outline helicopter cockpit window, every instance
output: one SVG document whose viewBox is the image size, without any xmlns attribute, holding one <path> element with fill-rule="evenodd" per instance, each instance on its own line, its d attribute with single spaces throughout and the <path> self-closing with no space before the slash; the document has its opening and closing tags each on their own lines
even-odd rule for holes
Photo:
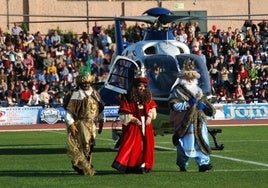
<svg viewBox="0 0 268 188">
<path fill-rule="evenodd" d="M 129 85 L 132 81 L 133 80 L 136 68 L 136 66 L 132 63 L 131 62 L 124 59 L 119 59 L 121 60 L 117 61 L 113 68 L 112 73 L 111 71 L 109 79 L 108 81 L 110 85 L 126 90 L 128 89 Z"/>
<path fill-rule="evenodd" d="M 179 47 L 177 48 L 179 49 L 181 54 L 185 53 L 184 49 Z"/>
<path fill-rule="evenodd" d="M 144 51 L 144 53 L 148 55 L 153 54 L 157 53 L 156 52 L 156 50 L 154 46 L 153 46 L 146 48 Z"/>
<path fill-rule="evenodd" d="M 157 55 L 159 56 L 146 57 L 145 61 L 144 59 L 144 63 L 146 70 L 147 76 L 149 79 L 149 87 L 152 91 L 153 95 L 156 97 L 168 97 L 170 90 L 172 86 L 175 82 L 176 81 L 178 72 L 176 63 L 175 59 L 171 56 L 165 55 Z"/>
</svg>

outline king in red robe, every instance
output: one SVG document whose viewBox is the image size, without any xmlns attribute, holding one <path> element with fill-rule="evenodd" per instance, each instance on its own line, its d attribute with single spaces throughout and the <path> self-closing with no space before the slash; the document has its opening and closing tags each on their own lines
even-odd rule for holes
<svg viewBox="0 0 268 188">
<path fill-rule="evenodd" d="M 155 119 L 157 114 L 156 111 L 157 104 L 152 98 L 151 92 L 147 89 L 147 85 L 148 81 L 146 78 L 139 78 L 134 81 L 134 84 L 126 96 L 122 96 L 119 111 L 120 120 L 122 123 L 122 133 L 119 150 L 112 165 L 112 167 L 116 169 L 121 173 L 148 173 L 153 169 L 154 165 L 154 133 L 153 129 L 152 120 Z"/>
</svg>

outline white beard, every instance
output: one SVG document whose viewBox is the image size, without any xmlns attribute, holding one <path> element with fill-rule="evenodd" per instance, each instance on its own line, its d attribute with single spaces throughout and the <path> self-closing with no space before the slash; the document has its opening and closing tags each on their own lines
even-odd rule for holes
<svg viewBox="0 0 268 188">
<path fill-rule="evenodd" d="M 198 85 L 198 81 L 199 80 L 195 79 L 191 82 L 186 81 L 188 80 L 182 79 L 181 82 L 182 85 L 186 87 L 185 88 L 191 92 L 195 97 L 200 90 L 200 87 Z"/>
</svg>

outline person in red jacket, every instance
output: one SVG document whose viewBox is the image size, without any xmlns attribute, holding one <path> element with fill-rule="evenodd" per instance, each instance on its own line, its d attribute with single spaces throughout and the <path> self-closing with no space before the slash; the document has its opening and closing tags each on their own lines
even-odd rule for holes
<svg viewBox="0 0 268 188">
<path fill-rule="evenodd" d="M 238 74 L 240 77 L 242 82 L 244 82 L 246 78 L 249 78 L 249 75 L 247 69 L 246 69 L 244 64 L 240 64 L 240 69 L 238 70 Z"/>
<path fill-rule="evenodd" d="M 24 90 L 21 92 L 20 97 L 20 104 L 21 106 L 25 105 L 29 102 L 30 96 L 31 98 L 32 93 L 28 86 L 26 86 L 28 85 L 24 86 Z"/>
</svg>

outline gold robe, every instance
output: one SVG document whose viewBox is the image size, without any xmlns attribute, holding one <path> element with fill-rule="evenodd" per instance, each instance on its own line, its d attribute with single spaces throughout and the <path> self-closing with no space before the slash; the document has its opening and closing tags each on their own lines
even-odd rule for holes
<svg viewBox="0 0 268 188">
<path fill-rule="evenodd" d="M 67 128 L 67 150 L 68 154 L 72 159 L 72 164 L 76 167 L 83 171 L 84 175 L 94 175 L 95 171 L 92 166 L 91 162 L 92 158 L 92 151 L 96 135 L 96 126 L 100 117 L 101 112 L 103 108 L 99 94 L 95 90 L 91 89 L 90 91 L 79 90 L 74 92 L 71 97 L 67 105 L 66 123 L 68 127 L 73 124 L 75 125 L 78 131 L 76 135 L 72 134 L 69 128 Z"/>
</svg>

